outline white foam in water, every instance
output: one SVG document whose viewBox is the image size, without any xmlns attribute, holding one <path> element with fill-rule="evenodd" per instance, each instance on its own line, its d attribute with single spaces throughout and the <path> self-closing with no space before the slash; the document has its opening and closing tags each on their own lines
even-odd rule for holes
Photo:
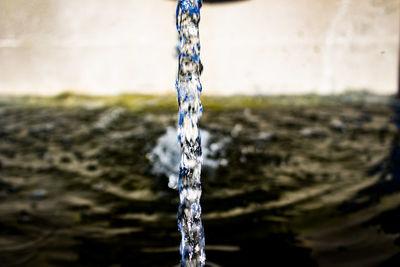
<svg viewBox="0 0 400 267">
<path fill-rule="evenodd" d="M 179 144 L 176 137 L 177 135 L 177 129 L 173 127 L 169 126 L 164 134 L 158 138 L 156 145 L 147 157 L 152 162 L 153 166 L 152 172 L 157 175 L 164 175 L 169 178 L 168 186 L 173 189 L 178 189 L 178 188 L 180 157 L 180 151 Z M 227 160 L 223 158 L 215 159 L 218 154 L 224 154 L 226 145 L 230 142 L 230 138 L 226 137 L 218 139 L 211 135 L 207 130 L 201 129 L 202 150 L 203 162 L 203 169 L 206 168 L 214 172 L 220 165 L 224 167 L 227 163 Z"/>
</svg>

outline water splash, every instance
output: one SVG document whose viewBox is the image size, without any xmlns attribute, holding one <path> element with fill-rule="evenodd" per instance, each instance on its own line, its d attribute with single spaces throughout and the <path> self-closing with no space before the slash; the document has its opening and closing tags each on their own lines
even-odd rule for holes
<svg viewBox="0 0 400 267">
<path fill-rule="evenodd" d="M 178 185 L 179 177 L 176 171 L 179 167 L 180 163 L 180 149 L 177 145 L 178 143 L 176 139 L 177 133 L 177 128 L 170 126 L 168 126 L 165 133 L 158 138 L 156 145 L 149 154 L 146 155 L 152 164 L 153 166 L 151 171 L 154 175 L 161 176 L 163 175 L 169 178 L 168 187 L 178 190 Z M 227 160 L 225 157 L 227 144 L 232 140 L 228 137 L 218 138 L 217 136 L 213 135 L 208 131 L 204 129 L 200 129 L 201 133 L 202 151 L 202 156 L 203 160 L 202 165 L 202 172 L 204 175 L 204 171 L 208 172 L 208 177 L 212 178 L 216 170 L 219 166 L 223 166 L 227 164 Z"/>
<path fill-rule="evenodd" d="M 182 236 L 180 248 L 181 256 L 181 266 L 185 266 L 196 267 L 205 265 L 205 247 L 204 233 L 202 225 L 200 200 L 201 194 L 201 167 L 202 161 L 201 139 L 199 129 L 199 122 L 202 112 L 202 105 L 199 97 L 202 89 L 200 81 L 200 76 L 202 69 L 200 58 L 199 26 L 200 16 L 200 9 L 202 5 L 202 0 L 178 0 L 176 16 L 176 24 L 179 35 L 179 65 L 176 86 L 178 94 L 179 112 L 178 140 L 181 146 L 181 155 L 179 179 L 178 187 L 180 196 L 180 202 L 178 214 L 178 227 Z"/>
</svg>

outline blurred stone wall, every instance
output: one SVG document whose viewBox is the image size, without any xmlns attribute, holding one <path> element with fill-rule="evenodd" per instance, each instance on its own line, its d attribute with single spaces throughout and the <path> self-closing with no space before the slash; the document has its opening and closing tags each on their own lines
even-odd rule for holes
<svg viewBox="0 0 400 267">
<path fill-rule="evenodd" d="M 256 94 L 337 93 L 348 89 L 359 90 L 367 89 L 379 93 L 394 93 L 396 89 L 399 36 L 400 0 L 251 0 L 227 4 L 205 4 L 202 10 L 201 36 L 204 71 L 202 78 L 205 94 Z M 55 94 L 67 90 L 92 94 L 143 93 L 175 93 L 174 84 L 177 66 L 175 55 L 177 36 L 174 21 L 176 1 L 163 0 L 0 0 L 0 93 L 11 94 Z"/>
</svg>

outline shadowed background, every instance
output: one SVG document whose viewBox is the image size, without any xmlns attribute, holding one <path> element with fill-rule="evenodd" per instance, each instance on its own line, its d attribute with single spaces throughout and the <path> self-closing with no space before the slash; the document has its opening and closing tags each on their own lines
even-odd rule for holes
<svg viewBox="0 0 400 267">
<path fill-rule="evenodd" d="M 396 89 L 399 30 L 399 0 L 304 0 L 294 1 L 252 0 L 215 4 L 205 4 L 202 10 L 201 33 L 202 59 L 205 66 L 202 79 L 206 94 L 246 94 L 337 93 L 349 89 L 358 90 L 365 89 L 384 94 L 394 93 Z M 0 0 L 0 92 L 11 94 L 56 94 L 66 90 L 73 90 L 80 93 L 101 94 L 174 92 L 174 82 L 177 66 L 175 55 L 177 36 L 174 21 L 176 1 L 158 0 L 105 0 L 100 2 L 93 0 Z"/>
</svg>

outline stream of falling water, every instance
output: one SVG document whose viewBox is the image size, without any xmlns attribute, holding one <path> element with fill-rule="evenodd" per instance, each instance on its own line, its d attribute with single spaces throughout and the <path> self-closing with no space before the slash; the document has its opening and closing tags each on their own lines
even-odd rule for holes
<svg viewBox="0 0 400 267">
<path fill-rule="evenodd" d="M 181 156 L 178 189 L 179 189 L 180 201 L 178 216 L 178 227 L 182 236 L 180 248 L 181 256 L 181 266 L 196 267 L 205 265 L 204 234 L 201 218 L 201 208 L 200 204 L 201 190 L 201 170 L 202 160 L 201 139 L 199 129 L 199 122 L 202 112 L 202 105 L 199 97 L 202 89 L 200 81 L 200 76 L 202 69 L 202 65 L 200 59 L 199 24 L 200 18 L 200 9 L 202 5 L 202 0 L 178 0 L 176 19 L 176 24 L 179 35 L 179 65 L 176 85 L 178 96 L 179 114 L 178 138 L 181 148 Z"/>
<path fill-rule="evenodd" d="M 337 40 L 337 31 L 338 27 L 343 25 L 343 19 L 347 14 L 352 1 L 353 0 L 340 0 L 340 5 L 338 10 L 331 22 L 325 41 L 325 49 L 323 61 L 323 68 L 321 88 L 323 92 L 333 93 L 335 89 L 336 90 L 340 90 L 339 86 L 334 83 L 334 74 L 332 58 L 332 54 L 334 49 L 335 43 Z"/>
</svg>

